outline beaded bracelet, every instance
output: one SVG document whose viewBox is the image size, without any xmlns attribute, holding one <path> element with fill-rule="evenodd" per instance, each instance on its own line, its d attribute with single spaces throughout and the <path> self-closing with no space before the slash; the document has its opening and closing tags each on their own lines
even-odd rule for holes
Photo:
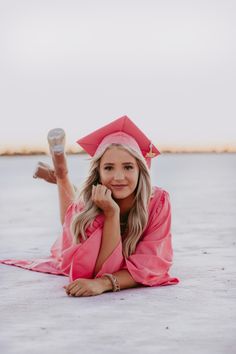
<svg viewBox="0 0 236 354">
<path fill-rule="evenodd" d="M 111 274 L 106 273 L 101 276 L 103 277 L 108 277 L 112 283 L 113 288 L 113 292 L 120 291 L 120 286 L 117 278 L 112 274 Z"/>
</svg>

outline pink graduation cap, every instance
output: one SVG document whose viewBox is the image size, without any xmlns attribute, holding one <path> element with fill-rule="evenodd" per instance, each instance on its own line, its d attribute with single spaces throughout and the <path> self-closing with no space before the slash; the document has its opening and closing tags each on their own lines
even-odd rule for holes
<svg viewBox="0 0 236 354">
<path fill-rule="evenodd" d="M 146 161 L 149 168 L 151 164 L 151 158 L 158 156 L 160 153 L 158 150 L 141 130 L 126 116 L 123 116 L 119 118 L 88 135 L 78 140 L 77 143 L 91 156 L 92 156 L 105 150 L 109 145 L 114 144 L 121 144 L 125 146 L 129 147 L 137 152 L 144 157 Z"/>
</svg>

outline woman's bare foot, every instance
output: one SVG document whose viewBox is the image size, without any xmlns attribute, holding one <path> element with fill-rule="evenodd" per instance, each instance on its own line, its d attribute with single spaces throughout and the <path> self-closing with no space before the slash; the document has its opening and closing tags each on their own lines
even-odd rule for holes
<svg viewBox="0 0 236 354">
<path fill-rule="evenodd" d="M 56 184 L 57 182 L 55 174 L 55 172 L 51 167 L 51 166 L 47 164 L 42 162 L 38 162 L 38 163 L 35 170 L 33 177 L 36 178 L 44 179 L 46 181 L 50 183 Z"/>
</svg>

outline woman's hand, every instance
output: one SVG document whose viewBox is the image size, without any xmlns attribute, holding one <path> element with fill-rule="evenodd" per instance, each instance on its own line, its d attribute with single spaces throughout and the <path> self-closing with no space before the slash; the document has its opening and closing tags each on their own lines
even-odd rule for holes
<svg viewBox="0 0 236 354">
<path fill-rule="evenodd" d="M 104 186 L 105 185 L 98 184 L 97 186 L 93 185 L 92 190 L 92 201 L 101 209 L 102 209 L 105 215 L 109 215 L 119 211 L 120 210 L 118 204 L 113 200 L 111 190 Z"/>
<path fill-rule="evenodd" d="M 71 282 L 68 286 L 64 286 L 64 288 L 68 296 L 82 297 L 89 296 L 93 296 L 101 294 L 106 291 L 107 291 L 106 284 L 103 279 L 99 278 L 93 279 L 89 279 L 81 278 Z"/>
</svg>

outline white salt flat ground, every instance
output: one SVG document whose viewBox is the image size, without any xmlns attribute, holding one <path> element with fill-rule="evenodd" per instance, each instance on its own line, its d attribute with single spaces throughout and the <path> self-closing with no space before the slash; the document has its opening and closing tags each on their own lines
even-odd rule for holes
<svg viewBox="0 0 236 354">
<path fill-rule="evenodd" d="M 124 290 L 118 293 L 106 293 L 96 297 L 80 298 L 67 297 L 62 287 L 68 282 L 66 277 L 37 273 L 10 266 L 0 265 L 1 290 L 0 295 L 0 350 L 2 354 L 51 353 L 174 353 L 186 354 L 197 353 L 235 353 L 236 341 L 236 217 L 236 154 L 214 154 L 172 155 L 161 155 L 153 169 L 153 182 L 169 191 L 171 196 L 173 215 L 173 243 L 175 256 L 171 274 L 179 277 L 181 281 L 179 285 L 162 287 L 131 289 Z M 1 224 L 0 237 L 0 258 L 16 258 L 21 259 L 47 256 L 51 245 L 60 231 L 58 216 L 56 187 L 31 178 L 32 171 L 39 157 L 0 157 L 0 164 L 0 220 Z M 73 183 L 79 182 L 86 173 L 87 162 L 84 156 L 69 156 L 69 162 Z M 48 157 L 41 157 L 44 161 L 48 161 Z M 80 172 L 80 179 L 76 179 Z"/>
</svg>

